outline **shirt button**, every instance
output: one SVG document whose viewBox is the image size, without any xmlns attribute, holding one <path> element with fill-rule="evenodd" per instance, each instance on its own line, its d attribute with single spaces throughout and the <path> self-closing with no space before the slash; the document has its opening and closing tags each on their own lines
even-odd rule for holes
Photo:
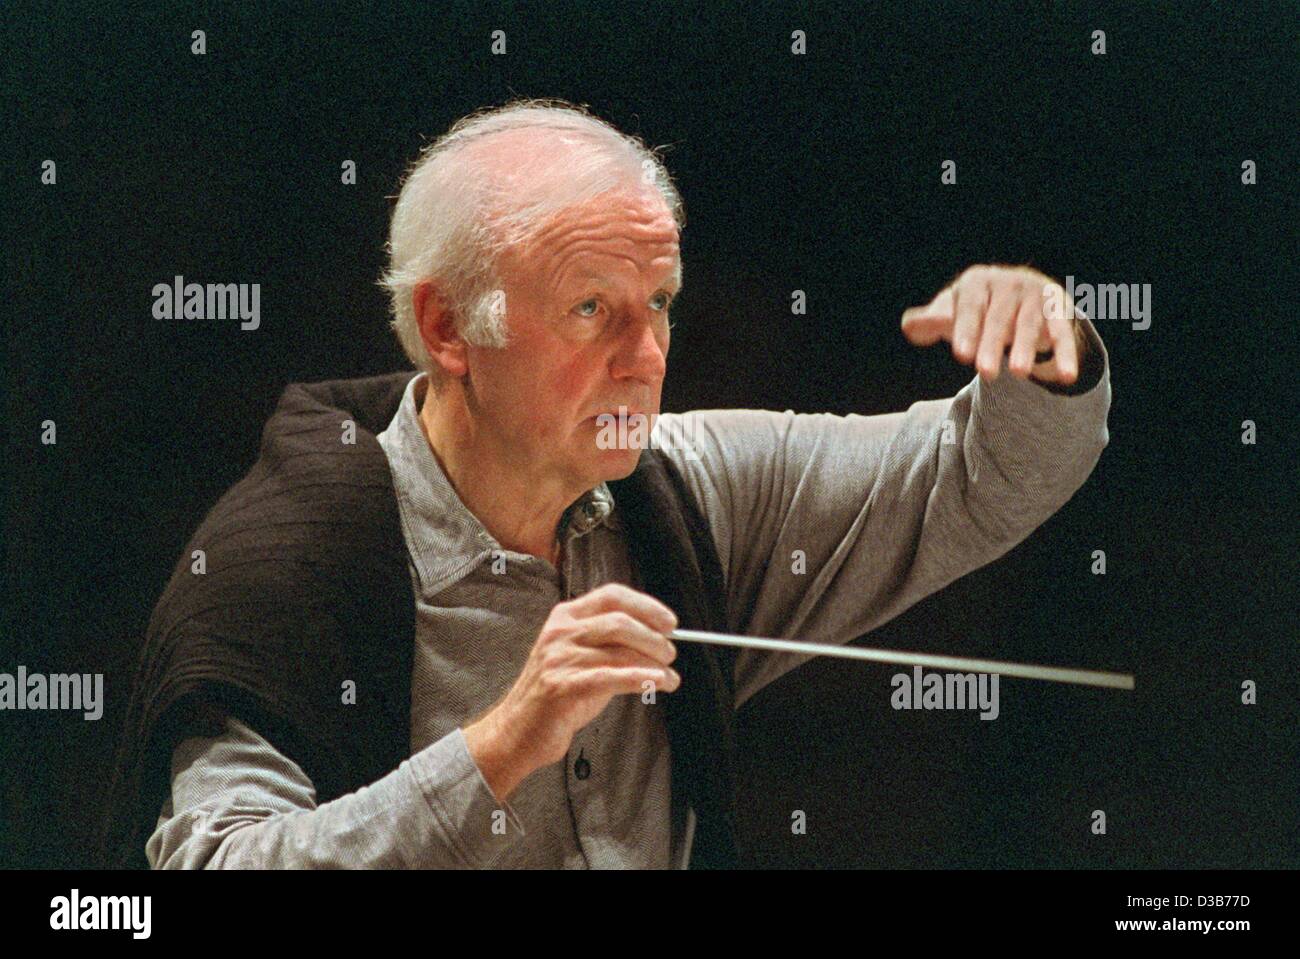
<svg viewBox="0 0 1300 959">
<path fill-rule="evenodd" d="M 589 778 L 591 766 L 590 762 L 584 758 L 582 749 L 580 754 L 574 765 L 574 773 L 577 779 L 582 780 Z"/>
</svg>

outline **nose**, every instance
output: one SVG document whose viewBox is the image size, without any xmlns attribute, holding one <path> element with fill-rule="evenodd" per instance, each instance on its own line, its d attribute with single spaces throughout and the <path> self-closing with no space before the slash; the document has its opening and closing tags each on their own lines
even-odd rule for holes
<svg viewBox="0 0 1300 959">
<path fill-rule="evenodd" d="M 666 373 L 666 356 L 668 349 L 668 335 L 664 324 L 660 321 L 642 322 L 628 322 L 624 338 L 612 364 L 612 372 L 616 377 L 629 376 L 651 384 L 660 384 Z"/>
</svg>

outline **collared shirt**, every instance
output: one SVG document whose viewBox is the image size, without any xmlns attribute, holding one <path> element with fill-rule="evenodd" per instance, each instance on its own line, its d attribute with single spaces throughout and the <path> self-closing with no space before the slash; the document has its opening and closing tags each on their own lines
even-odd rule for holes
<svg viewBox="0 0 1300 959">
<path fill-rule="evenodd" d="M 495 798 L 467 749 L 461 728 L 487 711 L 513 685 L 553 605 L 612 581 L 639 587 L 611 491 L 603 482 L 573 503 L 561 519 L 562 565 L 502 548 L 459 498 L 419 427 L 419 404 L 427 380 L 413 377 L 389 428 L 378 437 L 392 468 L 416 601 L 410 759 L 370 786 L 320 805 L 303 771 L 245 724 L 231 718 L 222 737 L 186 739 L 173 753 L 172 794 L 145 849 L 154 868 L 494 867 L 593 868 L 684 866 L 689 857 L 691 817 L 673 795 L 663 703 L 616 695 L 600 715 L 576 734 L 564 761 L 536 770 L 503 802 Z M 916 402 L 903 412 L 868 416 L 745 410 L 708 410 L 660 415 L 651 441 L 674 460 L 707 520 L 726 576 L 729 632 L 847 644 L 966 573 L 1003 555 L 1064 504 L 1090 474 L 1108 440 L 1109 374 L 1107 353 L 1090 321 L 1083 321 L 1096 366 L 1067 394 L 1002 372 L 992 383 L 976 377 L 954 397 Z M 809 657 L 742 649 L 736 659 L 737 707 Z M 887 699 L 892 687 L 883 679 L 876 694 Z"/>
</svg>

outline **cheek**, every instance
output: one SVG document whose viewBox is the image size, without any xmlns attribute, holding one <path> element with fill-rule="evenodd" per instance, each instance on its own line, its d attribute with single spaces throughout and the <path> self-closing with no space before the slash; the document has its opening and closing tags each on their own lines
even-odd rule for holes
<svg viewBox="0 0 1300 959">
<path fill-rule="evenodd" d="M 510 358 L 498 357 L 491 371 L 496 387 L 495 406 L 502 414 L 505 429 L 526 443 L 555 442 L 579 429 L 579 417 L 603 396 L 608 397 L 610 391 L 599 389 L 602 365 L 591 350 L 583 350 L 544 333 L 519 337 Z"/>
<path fill-rule="evenodd" d="M 548 383 L 551 394 L 551 409 L 558 416 L 566 415 L 571 419 L 588 408 L 599 396 L 594 387 L 598 377 L 598 367 L 594 366 L 590 358 L 570 356 L 564 359 L 555 358 L 554 374 Z"/>
<path fill-rule="evenodd" d="M 586 380 L 579 369 L 571 367 L 557 371 L 557 375 L 551 383 L 551 389 L 553 396 L 554 409 L 558 413 L 564 410 L 571 410 L 580 409 L 580 402 L 585 394 L 586 386 Z"/>
<path fill-rule="evenodd" d="M 573 363 L 566 366 L 547 365 L 564 362 L 557 357 L 547 358 L 537 353 L 508 385 L 503 384 L 496 404 L 503 431 L 514 437 L 514 442 L 533 448 L 541 447 L 554 449 L 567 444 L 579 425 L 579 417 L 591 404 L 593 398 L 588 386 L 590 380 Z"/>
</svg>

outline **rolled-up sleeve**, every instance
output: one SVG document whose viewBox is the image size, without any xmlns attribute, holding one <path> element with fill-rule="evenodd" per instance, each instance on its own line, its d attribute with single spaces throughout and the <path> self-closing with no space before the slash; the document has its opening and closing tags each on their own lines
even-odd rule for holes
<svg viewBox="0 0 1300 959">
<path fill-rule="evenodd" d="M 509 804 L 496 800 L 468 750 L 459 728 L 415 754 L 377 782 L 317 806 L 315 788 L 300 767 L 245 724 L 228 717 L 223 735 L 214 738 L 194 737 L 179 744 L 173 754 L 172 793 L 145 848 L 149 862 L 154 869 L 399 868 L 472 868 L 488 866 L 507 845 L 523 835 L 524 827 Z"/>
<path fill-rule="evenodd" d="M 1107 424 L 1111 395 L 1108 355 L 1092 322 L 1081 320 L 1090 348 L 1075 385 L 1055 388 L 1009 375 L 1005 356 L 999 377 L 989 382 L 977 376 L 953 397 L 915 402 L 904 412 L 876 415 L 801 414 L 760 410 L 706 410 L 659 416 L 654 442 L 675 461 L 707 519 L 728 580 L 728 628 L 733 632 L 843 644 L 875 628 L 961 576 L 1002 556 L 1065 504 L 1089 477 L 1109 439 Z M 737 705 L 808 657 L 740 650 L 736 663 Z"/>
</svg>

